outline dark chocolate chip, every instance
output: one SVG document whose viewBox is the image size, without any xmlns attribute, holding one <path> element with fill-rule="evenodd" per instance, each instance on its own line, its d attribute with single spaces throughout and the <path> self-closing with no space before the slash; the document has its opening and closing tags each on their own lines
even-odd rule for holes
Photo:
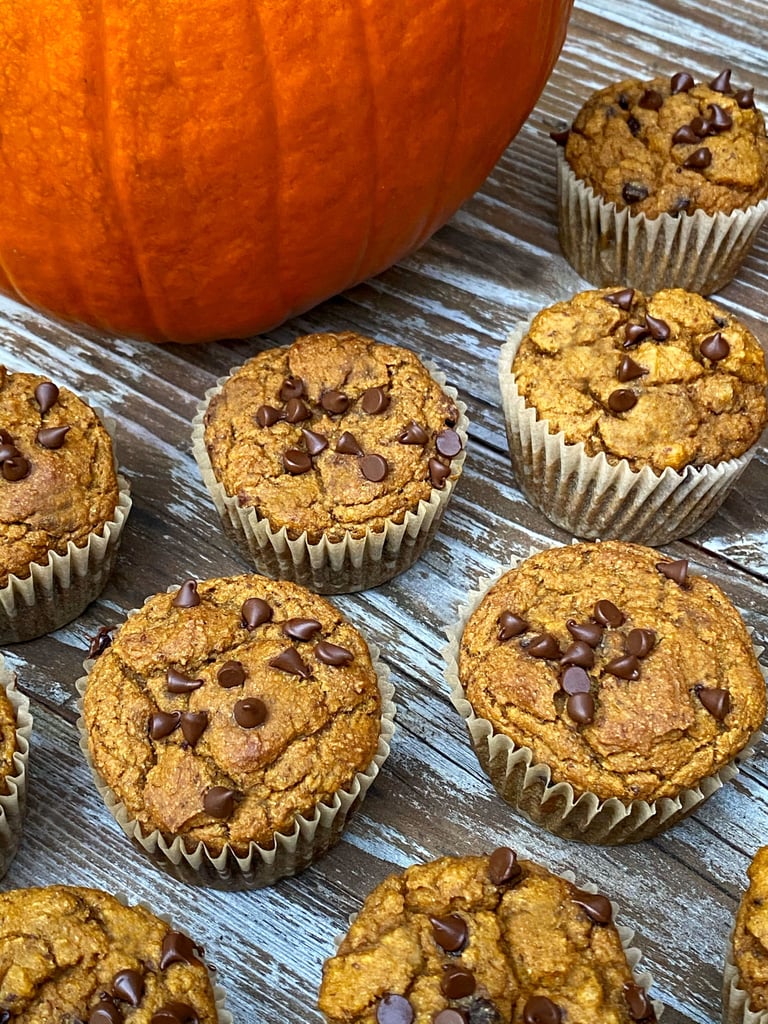
<svg viewBox="0 0 768 1024">
<path fill-rule="evenodd" d="M 731 78 L 731 69 L 725 69 L 709 83 L 709 88 L 714 91 L 726 94 L 731 92 L 731 86 L 730 82 Z"/>
<path fill-rule="evenodd" d="M 656 318 L 646 313 L 645 318 L 645 323 L 649 331 L 652 338 L 657 341 L 665 341 L 669 339 L 671 331 L 667 322 L 662 319 Z"/>
<path fill-rule="evenodd" d="M 59 395 L 59 388 L 51 382 L 42 382 L 36 386 L 34 393 L 35 398 L 39 406 L 41 413 L 45 413 L 57 402 Z"/>
<path fill-rule="evenodd" d="M 166 678 L 167 680 L 166 685 L 169 692 L 178 694 L 191 692 L 199 688 L 203 685 L 204 680 L 199 678 L 191 678 L 181 673 L 174 669 L 168 669 Z"/>
<path fill-rule="evenodd" d="M 440 432 L 435 439 L 435 445 L 439 454 L 447 458 L 452 458 L 459 454 L 462 449 L 462 445 L 461 438 L 455 430 L 447 429 Z"/>
<path fill-rule="evenodd" d="M 383 413 L 388 407 L 390 403 L 390 396 L 380 387 L 374 387 L 368 389 L 362 393 L 360 401 L 363 411 L 369 415 L 375 415 Z"/>
<path fill-rule="evenodd" d="M 574 641 L 566 650 L 561 660 L 561 664 L 565 666 L 571 665 L 583 668 L 591 668 L 594 664 L 595 658 L 593 648 L 584 641 Z"/>
<path fill-rule="evenodd" d="M 234 793 L 231 789 L 221 786 L 215 786 L 208 790 L 203 799 L 203 810 L 212 817 L 219 819 L 225 819 L 231 817 L 234 810 Z"/>
<path fill-rule="evenodd" d="M 682 165 L 687 169 L 702 170 L 708 167 L 711 163 L 712 157 L 711 150 L 707 147 L 701 147 L 688 156 Z"/>
<path fill-rule="evenodd" d="M 624 355 L 619 364 L 617 371 L 617 378 L 620 382 L 625 383 L 636 379 L 650 372 L 641 366 L 628 355 Z"/>
<path fill-rule="evenodd" d="M 570 135 L 570 128 L 566 128 L 558 131 L 551 131 L 548 136 L 559 146 L 565 146 Z"/>
<path fill-rule="evenodd" d="M 41 428 L 36 435 L 36 441 L 43 447 L 50 450 L 57 450 L 63 446 L 65 441 L 66 435 L 71 428 L 68 426 L 59 426 L 55 427 Z"/>
<path fill-rule="evenodd" d="M 124 1019 L 122 1013 L 111 998 L 107 996 L 99 1001 L 91 1012 L 88 1019 L 88 1024 L 122 1024 Z"/>
<path fill-rule="evenodd" d="M 303 381 L 299 377 L 291 376 L 286 379 L 282 384 L 279 393 L 280 400 L 286 402 L 293 398 L 301 398 L 304 394 L 305 390 Z"/>
<path fill-rule="evenodd" d="M 653 89 L 646 89 L 638 102 L 639 108 L 657 111 L 663 106 L 664 99 L 661 93 Z"/>
<path fill-rule="evenodd" d="M 714 334 L 704 339 L 699 346 L 699 350 L 702 355 L 714 362 L 720 361 L 728 357 L 730 350 L 730 346 L 728 342 L 719 331 Z"/>
<path fill-rule="evenodd" d="M 628 130 L 633 137 L 638 137 L 641 131 L 642 126 L 639 120 L 633 115 L 629 115 L 626 122 Z"/>
<path fill-rule="evenodd" d="M 373 453 L 364 456 L 360 462 L 360 470 L 365 479 L 371 482 L 380 482 L 385 478 L 388 471 L 388 464 L 385 458 L 378 454 Z"/>
<path fill-rule="evenodd" d="M 641 659 L 647 657 L 655 645 L 656 635 L 654 630 L 645 628 L 636 628 L 631 630 L 627 636 L 625 643 L 625 649 L 627 653 Z"/>
<path fill-rule="evenodd" d="M 270 427 L 284 418 L 282 410 L 266 405 L 262 405 L 257 408 L 255 415 L 255 419 L 258 425 L 264 428 Z"/>
<path fill-rule="evenodd" d="M 644 184 L 637 182 L 626 182 L 622 189 L 622 198 L 627 205 L 631 205 L 645 200 L 649 194 L 649 190 Z"/>
<path fill-rule="evenodd" d="M 629 311 L 632 307 L 634 296 L 634 289 L 630 288 L 627 288 L 608 294 L 604 297 L 606 301 L 624 311 Z"/>
<path fill-rule="evenodd" d="M 320 405 L 328 412 L 332 414 L 342 414 L 348 409 L 350 402 L 349 398 L 341 392 L 336 390 L 329 390 L 324 392 L 320 399 Z"/>
<path fill-rule="evenodd" d="M 655 567 L 659 573 L 681 586 L 685 586 L 687 582 L 688 568 L 688 560 L 684 559 L 656 563 Z"/>
<path fill-rule="evenodd" d="M 0 448 L 0 462 L 1 462 L 18 457 L 20 453 L 17 447 L 10 441 L 3 442 Z"/>
<path fill-rule="evenodd" d="M 135 1007 L 139 1005 L 143 996 L 145 987 L 144 976 L 140 971 L 133 969 L 125 969 L 116 973 L 112 982 L 112 992 L 114 997 Z"/>
<path fill-rule="evenodd" d="M 289 647 L 269 660 L 269 665 L 282 671 L 291 674 L 296 675 L 304 679 L 310 678 L 312 674 L 311 670 L 305 663 L 295 648 Z"/>
<path fill-rule="evenodd" d="M 11 482 L 14 482 L 22 479 L 28 475 L 30 470 L 30 464 L 28 460 L 21 456 L 6 459 L 2 464 L 2 474 L 5 479 Z"/>
<path fill-rule="evenodd" d="M 543 633 L 533 637 L 530 642 L 524 645 L 524 649 L 530 656 L 546 660 L 558 660 L 562 656 L 562 652 L 556 639 L 551 633 Z"/>
<path fill-rule="evenodd" d="M 579 693 L 568 696 L 566 703 L 566 710 L 570 718 L 578 724 L 585 725 L 592 723 L 595 713 L 595 703 L 590 693 Z"/>
<path fill-rule="evenodd" d="M 189 1004 L 173 1001 L 165 1004 L 153 1014 L 150 1020 L 150 1024 L 199 1024 L 199 1018 L 196 1011 Z"/>
<path fill-rule="evenodd" d="M 640 663 L 636 656 L 629 654 L 625 654 L 610 660 L 605 666 L 605 670 L 616 677 L 627 680 L 636 680 L 640 674 Z"/>
<path fill-rule="evenodd" d="M 611 922 L 612 918 L 612 907 L 610 901 L 603 895 L 599 893 L 591 893 L 580 890 L 574 890 L 571 900 L 583 908 L 592 921 L 599 924 L 607 924 Z"/>
<path fill-rule="evenodd" d="M 302 475 L 312 469 L 312 463 L 310 455 L 301 449 L 293 448 L 286 450 L 283 455 L 283 466 L 286 472 L 292 475 Z"/>
<path fill-rule="evenodd" d="M 98 657 L 111 645 L 112 641 L 111 633 L 112 627 L 101 626 L 95 635 L 89 639 L 89 644 L 87 654 L 87 659 L 94 659 Z"/>
<path fill-rule="evenodd" d="M 412 1007 L 407 998 L 398 994 L 389 993 L 383 996 L 376 1009 L 376 1018 L 377 1024 L 412 1024 L 415 1015 Z"/>
<path fill-rule="evenodd" d="M 588 644 L 590 647 L 595 648 L 601 641 L 604 627 L 600 624 L 592 622 L 579 623 L 572 619 L 566 621 L 566 627 L 575 640 L 581 640 Z"/>
<path fill-rule="evenodd" d="M 335 667 L 340 667 L 351 663 L 354 657 L 353 653 L 345 648 L 326 641 L 322 641 L 315 645 L 314 650 L 315 655 L 320 662 Z"/>
<path fill-rule="evenodd" d="M 690 124 L 682 126 L 676 130 L 671 139 L 672 145 L 683 144 L 689 145 L 698 143 L 699 137 Z"/>
<path fill-rule="evenodd" d="M 469 935 L 467 924 L 461 916 L 455 913 L 442 917 L 430 917 L 434 940 L 444 951 L 453 953 L 460 952 L 466 945 Z"/>
<path fill-rule="evenodd" d="M 308 641 L 313 639 L 316 633 L 322 629 L 322 625 L 317 619 L 295 617 L 287 620 L 283 623 L 282 628 L 283 634 L 294 640 L 304 641 Z"/>
<path fill-rule="evenodd" d="M 533 995 L 528 998 L 523 1009 L 523 1024 L 559 1024 L 562 1020 L 562 1012 L 558 1006 L 545 996 Z"/>
<path fill-rule="evenodd" d="M 194 747 L 204 732 L 208 724 L 208 714 L 204 711 L 193 712 L 191 711 L 186 711 L 181 713 L 181 730 L 184 737 L 189 746 Z"/>
<path fill-rule="evenodd" d="M 267 706 L 262 700 L 256 697 L 249 697 L 236 702 L 234 706 L 233 714 L 236 722 L 243 728 L 250 729 L 258 726 L 262 724 L 266 721 L 268 714 Z"/>
<path fill-rule="evenodd" d="M 522 878 L 522 869 L 517 860 L 516 852 L 508 847 L 499 847 L 489 856 L 488 873 L 490 881 L 497 886 L 508 883 L 514 884 Z"/>
<path fill-rule="evenodd" d="M 352 433 L 346 431 L 341 434 L 335 446 L 335 451 L 339 453 L 359 456 L 363 456 L 363 450 Z"/>
<path fill-rule="evenodd" d="M 656 1022 L 656 1015 L 651 1002 L 645 990 L 641 987 L 633 983 L 625 983 L 623 987 L 623 993 L 629 1013 L 633 1020 L 637 1022 Z"/>
<path fill-rule="evenodd" d="M 200 598 L 197 589 L 197 582 L 191 579 L 184 582 L 176 593 L 172 602 L 173 607 L 186 609 L 198 606 L 200 603 Z"/>
<path fill-rule="evenodd" d="M 266 600 L 256 597 L 246 599 L 241 608 L 241 617 L 242 625 L 250 631 L 255 630 L 258 626 L 272 621 L 273 610 Z"/>
<path fill-rule="evenodd" d="M 754 88 L 748 88 L 739 90 L 734 94 L 734 98 L 740 109 L 751 109 L 755 108 L 754 95 Z"/>
<path fill-rule="evenodd" d="M 162 943 L 160 963 L 159 964 L 160 970 L 165 970 L 174 963 L 185 963 L 191 965 L 198 965 L 202 962 L 197 954 L 201 951 L 200 947 L 184 933 L 172 930 L 165 935 Z"/>
<path fill-rule="evenodd" d="M 470 1024 L 470 1018 L 466 1012 L 462 1010 L 453 1008 L 446 1008 L 436 1013 L 432 1019 L 432 1024 Z"/>
<path fill-rule="evenodd" d="M 428 464 L 429 473 L 432 486 L 438 489 L 442 489 L 451 472 L 451 468 L 434 458 L 430 458 Z"/>
<path fill-rule="evenodd" d="M 651 336 L 650 332 L 646 325 L 634 323 L 628 323 L 625 329 L 625 340 L 622 348 L 629 348 Z"/>
<path fill-rule="evenodd" d="M 711 112 L 708 119 L 709 123 L 709 129 L 711 134 L 719 134 L 730 129 L 733 125 L 733 120 L 726 110 L 717 104 L 712 104 L 708 106 Z"/>
<path fill-rule="evenodd" d="M 730 693 L 728 689 L 716 687 L 706 687 L 702 685 L 697 685 L 694 689 L 702 704 L 707 711 L 718 721 L 723 721 L 727 716 L 731 709 Z"/>
<path fill-rule="evenodd" d="M 220 686 L 224 688 L 232 688 L 243 684 L 247 675 L 241 662 L 235 660 L 231 660 L 224 663 L 217 672 L 217 681 Z"/>
<path fill-rule="evenodd" d="M 694 86 L 694 79 L 688 72 L 678 72 L 671 76 L 670 84 L 672 94 L 676 94 L 690 91 Z"/>
<path fill-rule="evenodd" d="M 149 737 L 154 740 L 162 739 L 171 734 L 180 725 L 181 713 L 178 711 L 168 712 L 159 711 L 149 715 Z"/>
<path fill-rule="evenodd" d="M 630 389 L 617 389 L 609 395 L 607 404 L 611 411 L 617 413 L 623 413 L 632 409 L 637 403 L 638 399 L 636 394 Z"/>
<path fill-rule="evenodd" d="M 693 118 L 689 126 L 697 139 L 702 139 L 713 133 L 710 130 L 711 127 L 708 119 L 700 115 Z"/>
<path fill-rule="evenodd" d="M 460 999 L 472 995 L 476 987 L 476 980 L 471 970 L 458 964 L 448 964 L 443 966 L 443 973 L 440 984 L 441 992 L 449 999 Z"/>
<path fill-rule="evenodd" d="M 412 419 L 409 424 L 401 431 L 397 438 L 398 442 L 402 444 L 415 444 L 424 445 L 429 439 L 429 435 L 423 427 Z"/>
<path fill-rule="evenodd" d="M 304 439 L 307 451 L 311 457 L 315 457 L 328 447 L 328 439 L 324 434 L 310 430 L 306 428 L 302 428 L 302 435 Z"/>
<path fill-rule="evenodd" d="M 299 398 L 289 398 L 286 404 L 285 411 L 285 418 L 288 423 L 295 424 L 311 418 L 312 414 L 308 406 Z"/>
<path fill-rule="evenodd" d="M 570 696 L 580 693 L 589 693 L 591 688 L 591 683 L 589 675 L 583 667 L 572 665 L 565 669 L 560 680 L 560 684 L 563 691 Z"/>
<path fill-rule="evenodd" d="M 520 635 L 524 633 L 530 628 L 528 623 L 524 619 L 508 610 L 504 610 L 499 615 L 497 621 L 499 628 L 497 634 L 497 638 L 500 642 L 504 642 L 512 638 Z"/>
<path fill-rule="evenodd" d="M 625 615 L 615 604 L 608 600 L 603 599 L 596 602 L 593 611 L 593 618 L 600 624 L 605 627 L 611 627 L 618 628 L 625 620 Z"/>
</svg>

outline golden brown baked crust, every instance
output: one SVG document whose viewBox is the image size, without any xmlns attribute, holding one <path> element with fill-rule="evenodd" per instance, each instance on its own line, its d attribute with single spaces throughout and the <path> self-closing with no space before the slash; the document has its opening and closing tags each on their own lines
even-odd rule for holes
<svg viewBox="0 0 768 1024">
<path fill-rule="evenodd" d="M 399 523 L 449 477 L 451 460 L 462 447 L 454 428 L 458 420 L 458 409 L 411 351 L 350 333 L 305 335 L 286 349 L 273 349 L 259 354 L 234 373 L 211 402 L 205 416 L 205 443 L 216 478 L 244 506 L 250 506 L 276 530 L 286 526 L 292 538 L 306 532 L 310 542 L 342 539 L 346 531 L 359 538 L 368 530 L 381 531 L 389 519 Z"/>
<path fill-rule="evenodd" d="M 738 986 L 748 993 L 749 1007 L 754 1012 L 768 1010 L 768 845 L 758 850 L 748 870 L 750 883 L 742 898 L 738 909 L 733 938 L 733 960 L 739 972 Z"/>
<path fill-rule="evenodd" d="M 672 215 L 689 214 L 701 209 L 710 215 L 748 208 L 768 195 L 768 143 L 762 114 L 755 108 L 751 91 L 732 88 L 729 76 L 686 88 L 693 79 L 681 76 L 644 81 L 627 80 L 602 89 L 589 98 L 576 117 L 566 143 L 565 156 L 574 173 L 606 201 L 653 218 L 665 212 Z"/>
<path fill-rule="evenodd" d="M 742 454 L 758 440 L 768 417 L 765 390 L 768 379 L 764 352 L 752 333 L 730 313 L 697 294 L 671 288 L 647 297 L 637 289 L 587 290 L 541 311 L 534 319 L 511 365 L 520 394 L 554 433 L 563 432 L 567 443 L 583 442 L 589 456 L 602 451 L 613 464 L 625 458 L 634 471 L 647 465 L 658 474 L 668 467 L 714 465 Z"/>
<path fill-rule="evenodd" d="M 489 856 L 444 858 L 390 876 L 370 894 L 335 956 L 325 963 L 318 1005 L 331 1024 L 391 1024 L 408 1021 L 407 999 L 414 1024 L 464 1024 L 471 1021 L 495 1024 L 524 1021 L 615 1024 L 656 1020 L 650 1002 L 635 984 L 605 897 L 589 895 L 530 861 L 517 861 L 510 849 L 500 849 Z M 462 997 L 462 968 L 465 988 L 475 989 Z"/>
<path fill-rule="evenodd" d="M 44 888 L 20 889 L 0 894 L 0 1017 L 14 1024 L 60 1024 L 64 1021 L 94 1020 L 93 1011 L 104 1010 L 98 1020 L 149 1022 L 161 1010 L 177 1007 L 177 1016 L 163 1016 L 163 1021 L 196 1021 L 200 1024 L 216 1024 L 218 1018 L 210 980 L 195 943 L 141 907 L 126 907 L 108 893 L 82 887 L 52 886 Z"/>
<path fill-rule="evenodd" d="M 5 688 L 0 684 L 0 794 L 5 795 L 9 792 L 7 781 L 8 777 L 17 774 L 13 758 L 18 749 L 16 734 L 17 726 L 16 712 L 7 695 Z"/>
<path fill-rule="evenodd" d="M 653 549 L 614 541 L 548 549 L 527 559 L 493 585 L 467 623 L 460 645 L 459 675 L 475 715 L 490 720 L 495 731 L 532 750 L 534 762 L 550 765 L 553 782 L 569 782 L 577 794 L 592 792 L 602 799 L 616 797 L 624 802 L 672 797 L 716 772 L 735 757 L 762 723 L 766 712 L 765 684 L 748 634 L 739 614 L 719 588 L 701 576 L 687 576 L 687 562 L 670 560 Z M 604 625 L 598 602 L 611 602 L 618 625 Z M 592 635 L 581 639 L 585 624 Z"/>
<path fill-rule="evenodd" d="M 9 574 L 25 577 L 29 575 L 31 562 L 46 563 L 50 551 L 66 554 L 69 541 L 82 548 L 91 533 L 98 531 L 111 519 L 118 501 L 118 489 L 110 437 L 94 413 L 81 399 L 65 388 L 57 389 L 44 377 L 26 373 L 11 373 L 0 366 L 0 519 L 0 587 L 7 583 Z M 42 407 L 35 393 L 40 384 L 49 390 L 41 392 Z M 52 428 L 69 427 L 62 439 Z"/>
<path fill-rule="evenodd" d="M 84 720 L 94 767 L 147 833 L 158 829 L 168 841 L 181 834 L 189 850 L 202 841 L 214 856 L 227 844 L 244 857 L 251 842 L 270 847 L 276 832 L 290 832 L 297 814 L 308 814 L 369 766 L 377 749 L 381 714 L 380 693 L 366 642 L 332 604 L 296 585 L 252 575 L 185 584 L 177 594 L 157 594 L 126 621 L 90 673 L 84 700 Z M 199 599 L 199 603 L 183 608 L 174 603 Z M 303 679 L 303 666 L 312 674 Z"/>
</svg>

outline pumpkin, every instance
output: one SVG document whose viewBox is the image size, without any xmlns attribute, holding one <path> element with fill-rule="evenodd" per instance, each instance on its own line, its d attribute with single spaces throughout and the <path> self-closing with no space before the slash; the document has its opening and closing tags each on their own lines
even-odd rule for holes
<svg viewBox="0 0 768 1024">
<path fill-rule="evenodd" d="M 0 290 L 63 318 L 146 339 L 187 342 L 253 335 L 384 269 L 423 243 L 481 183 L 536 102 L 561 47 L 572 0 L 161 0 L 4 0 L 0 5 L 0 45 L 4 72 L 0 80 Z"/>
</svg>

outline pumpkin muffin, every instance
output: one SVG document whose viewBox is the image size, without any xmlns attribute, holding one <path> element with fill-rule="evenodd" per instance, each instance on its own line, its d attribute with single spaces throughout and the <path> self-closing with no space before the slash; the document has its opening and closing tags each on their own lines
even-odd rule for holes
<svg viewBox="0 0 768 1024">
<path fill-rule="evenodd" d="M 113 565 L 122 528 L 130 505 L 126 482 L 117 476 L 111 438 L 94 411 L 77 396 L 44 377 L 27 373 L 12 373 L 0 365 L 0 605 L 0 642 L 11 642 L 39 636 L 72 620 L 103 590 Z"/>
<path fill-rule="evenodd" d="M 5 874 L 15 854 L 19 844 L 26 801 L 26 775 L 29 753 L 29 741 L 32 730 L 32 720 L 29 710 L 29 701 L 16 687 L 16 676 L 5 664 L 4 660 L 0 655 L 0 878 Z"/>
<path fill-rule="evenodd" d="M 501 351 L 499 373 L 511 455 L 517 478 L 531 501 L 557 524 L 580 536 L 616 537 L 659 545 L 694 531 L 713 515 L 754 454 L 767 419 L 766 388 L 768 377 L 764 352 L 758 340 L 735 316 L 705 298 L 681 289 L 665 289 L 651 296 L 628 288 L 585 291 L 545 309 L 513 334 Z"/>
<path fill-rule="evenodd" d="M 159 864 L 187 881 L 239 886 L 266 884 L 283 875 L 296 873 L 338 839 L 349 812 L 362 798 L 388 752 L 394 710 L 383 667 L 375 663 L 361 634 L 327 601 L 294 584 L 248 575 L 186 583 L 175 592 L 156 595 L 126 620 L 83 682 L 83 744 L 107 804 L 130 837 Z"/>
<path fill-rule="evenodd" d="M 92 1024 L 116 1024 L 130 1021 L 163 1024 L 231 1024 L 231 1015 L 219 1007 L 200 949 L 187 935 L 174 929 L 141 906 L 129 907 L 105 892 L 87 888 L 55 885 L 0 893 L 0 1019 L 9 1024 L 57 1024 L 64 1021 L 88 1021 Z"/>
<path fill-rule="evenodd" d="M 559 164 L 560 206 L 560 239 L 565 255 L 583 277 L 597 285 L 610 285 L 618 281 L 648 290 L 676 285 L 704 293 L 718 290 L 734 276 L 768 210 L 768 143 L 763 115 L 755 105 L 753 89 L 734 86 L 728 69 L 706 83 L 697 83 L 687 70 L 646 81 L 626 80 L 595 92 L 579 111 L 569 131 L 555 134 L 564 147 Z"/>
<path fill-rule="evenodd" d="M 330 1024 L 510 1024 L 523 1021 L 527 1024 L 627 1024 L 657 1020 L 645 983 L 639 985 L 630 968 L 609 900 L 602 894 L 585 891 L 531 861 L 518 860 L 513 850 L 501 847 L 488 856 L 445 857 L 389 877 L 370 894 L 335 955 L 324 966 L 318 1005 Z"/>
<path fill-rule="evenodd" d="M 463 463 L 467 423 L 455 392 L 436 379 L 412 352 L 349 332 L 309 335 L 298 339 L 289 347 L 264 351 L 236 370 L 207 399 L 196 420 L 193 451 L 225 525 L 260 571 L 300 582 L 320 592 L 344 592 L 373 586 L 406 569 L 417 558 L 437 528 Z"/>
<path fill-rule="evenodd" d="M 723 997 L 723 1024 L 764 1024 L 768 1019 L 768 845 L 758 850 L 748 870 L 750 883 L 740 902 L 730 946 L 726 960 Z"/>
<path fill-rule="evenodd" d="M 473 596 L 452 636 L 448 674 L 455 704 L 467 723 L 478 757 L 502 796 L 529 816 L 563 837 L 610 843 L 633 841 L 652 835 L 684 816 L 735 773 L 734 762 L 763 723 L 766 709 L 765 684 L 749 635 L 736 609 L 716 585 L 689 572 L 686 560 L 671 560 L 650 548 L 613 541 L 548 549 L 530 557 Z"/>
</svg>

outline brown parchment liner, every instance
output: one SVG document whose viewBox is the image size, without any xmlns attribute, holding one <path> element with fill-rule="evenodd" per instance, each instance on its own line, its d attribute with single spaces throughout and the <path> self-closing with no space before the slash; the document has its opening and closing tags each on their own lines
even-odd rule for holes
<svg viewBox="0 0 768 1024">
<path fill-rule="evenodd" d="M 654 801 L 634 800 L 625 804 L 615 797 L 602 800 L 593 792 L 585 792 L 578 796 L 568 782 L 553 783 L 548 764 L 536 762 L 531 748 L 518 745 L 506 735 L 495 734 L 491 721 L 475 715 L 459 678 L 458 663 L 461 638 L 468 621 L 489 590 L 506 572 L 517 567 L 523 559 L 513 558 L 509 565 L 498 568 L 491 576 L 478 581 L 478 588 L 470 591 L 466 603 L 459 608 L 459 621 L 445 630 L 450 643 L 443 649 L 446 679 L 450 688 L 450 699 L 467 726 L 471 742 L 480 763 L 500 796 L 528 819 L 558 836 L 591 844 L 616 845 L 638 842 L 656 835 L 683 819 L 738 773 L 740 765 L 753 754 L 757 732 L 734 759 L 710 776 L 702 778 L 696 786 L 684 789 L 674 798 L 664 797 Z M 767 674 L 763 665 L 759 664 L 763 677 Z M 756 656 L 763 650 L 755 647 Z"/>
<path fill-rule="evenodd" d="M 620 284 L 651 292 L 670 287 L 679 287 L 706 295 L 720 290 L 735 276 L 768 212 L 768 199 L 728 214 L 721 212 L 711 215 L 701 210 L 675 217 L 664 213 L 653 219 L 625 208 L 620 210 L 596 194 L 590 186 L 575 175 L 562 151 L 558 148 L 557 165 L 559 240 L 563 253 L 577 272 L 588 281 L 602 288 Z"/>
<path fill-rule="evenodd" d="M 469 421 L 466 414 L 466 404 L 459 399 L 457 390 L 447 384 L 445 376 L 428 362 L 423 362 L 431 377 L 456 404 L 459 416 L 455 429 L 461 438 L 462 449 L 450 462 L 451 472 L 442 489 L 432 488 L 429 499 L 420 501 L 416 509 L 407 509 L 401 522 L 392 517 L 381 531 L 368 529 L 363 537 L 355 538 L 348 530 L 341 541 L 331 541 L 324 537 L 317 542 L 310 542 L 305 532 L 295 539 L 290 539 L 286 526 L 276 531 L 254 507 L 242 507 L 236 497 L 230 497 L 215 476 L 204 440 L 204 416 L 210 401 L 218 394 L 228 378 L 220 378 L 215 387 L 208 390 L 193 421 L 192 450 L 205 484 L 213 499 L 224 530 L 258 572 L 274 578 L 290 580 L 320 594 L 340 594 L 369 589 L 386 581 L 409 568 L 428 546 L 438 529 L 465 461 Z M 241 368 L 233 367 L 230 374 Z"/>
<path fill-rule="evenodd" d="M 349 817 L 361 803 L 387 757 L 395 727 L 394 691 L 388 666 L 380 659 L 379 648 L 364 637 L 377 678 L 381 699 L 381 722 L 377 752 L 366 770 L 356 774 L 348 788 L 337 790 L 330 803 L 318 802 L 311 816 L 297 815 L 291 833 L 275 833 L 274 847 L 268 848 L 252 842 L 247 856 L 241 857 L 228 845 L 216 856 L 211 855 L 201 841 L 192 852 L 187 850 L 182 837 L 178 836 L 169 844 L 158 830 L 145 835 L 140 824 L 99 775 L 91 758 L 83 715 L 83 698 L 87 688 L 88 676 L 95 662 L 92 658 L 84 662 L 85 675 L 76 681 L 79 715 L 77 722 L 80 746 L 105 805 L 135 847 L 148 856 L 155 865 L 174 877 L 189 884 L 229 890 L 254 889 L 268 886 L 280 879 L 298 874 L 321 856 L 339 840 Z M 171 586 L 169 592 L 179 589 Z"/>
<path fill-rule="evenodd" d="M 13 770 L 6 778 L 9 793 L 0 795 L 0 879 L 4 876 L 17 851 L 21 836 L 26 800 L 29 745 L 33 725 L 28 697 L 16 688 L 16 675 L 6 665 L 0 654 L 0 684 L 5 690 L 16 716 L 16 751 L 13 756 Z"/>
<path fill-rule="evenodd" d="M 724 966 L 722 994 L 722 1024 L 768 1024 L 768 1009 L 760 1011 L 754 1011 L 749 1008 L 749 993 L 741 987 L 741 979 L 739 970 L 734 961 L 733 942 L 733 929 L 729 937 Z"/>
<path fill-rule="evenodd" d="M 33 639 L 54 631 L 77 617 L 103 591 L 113 570 L 124 525 L 132 505 L 128 481 L 117 473 L 118 499 L 111 519 L 90 534 L 85 545 L 80 547 L 69 541 L 65 555 L 50 550 L 46 563 L 31 563 L 29 576 L 22 578 L 11 574 L 6 585 L 0 589 L 0 643 L 13 643 Z M 114 438 L 115 422 L 94 410 L 112 440 L 113 454 L 116 470 L 117 462 Z"/>
<path fill-rule="evenodd" d="M 658 475 L 648 465 L 634 471 L 625 459 L 611 464 L 604 452 L 588 455 L 583 442 L 568 443 L 563 432 L 550 433 L 549 425 L 520 394 L 510 366 L 532 322 L 532 318 L 514 330 L 499 352 L 499 379 L 509 450 L 516 479 L 528 499 L 552 522 L 578 537 L 622 540 L 658 547 L 690 534 L 707 522 L 716 512 L 758 450 L 758 442 L 741 455 L 716 465 L 688 466 L 679 472 L 669 466 Z"/>
</svg>

